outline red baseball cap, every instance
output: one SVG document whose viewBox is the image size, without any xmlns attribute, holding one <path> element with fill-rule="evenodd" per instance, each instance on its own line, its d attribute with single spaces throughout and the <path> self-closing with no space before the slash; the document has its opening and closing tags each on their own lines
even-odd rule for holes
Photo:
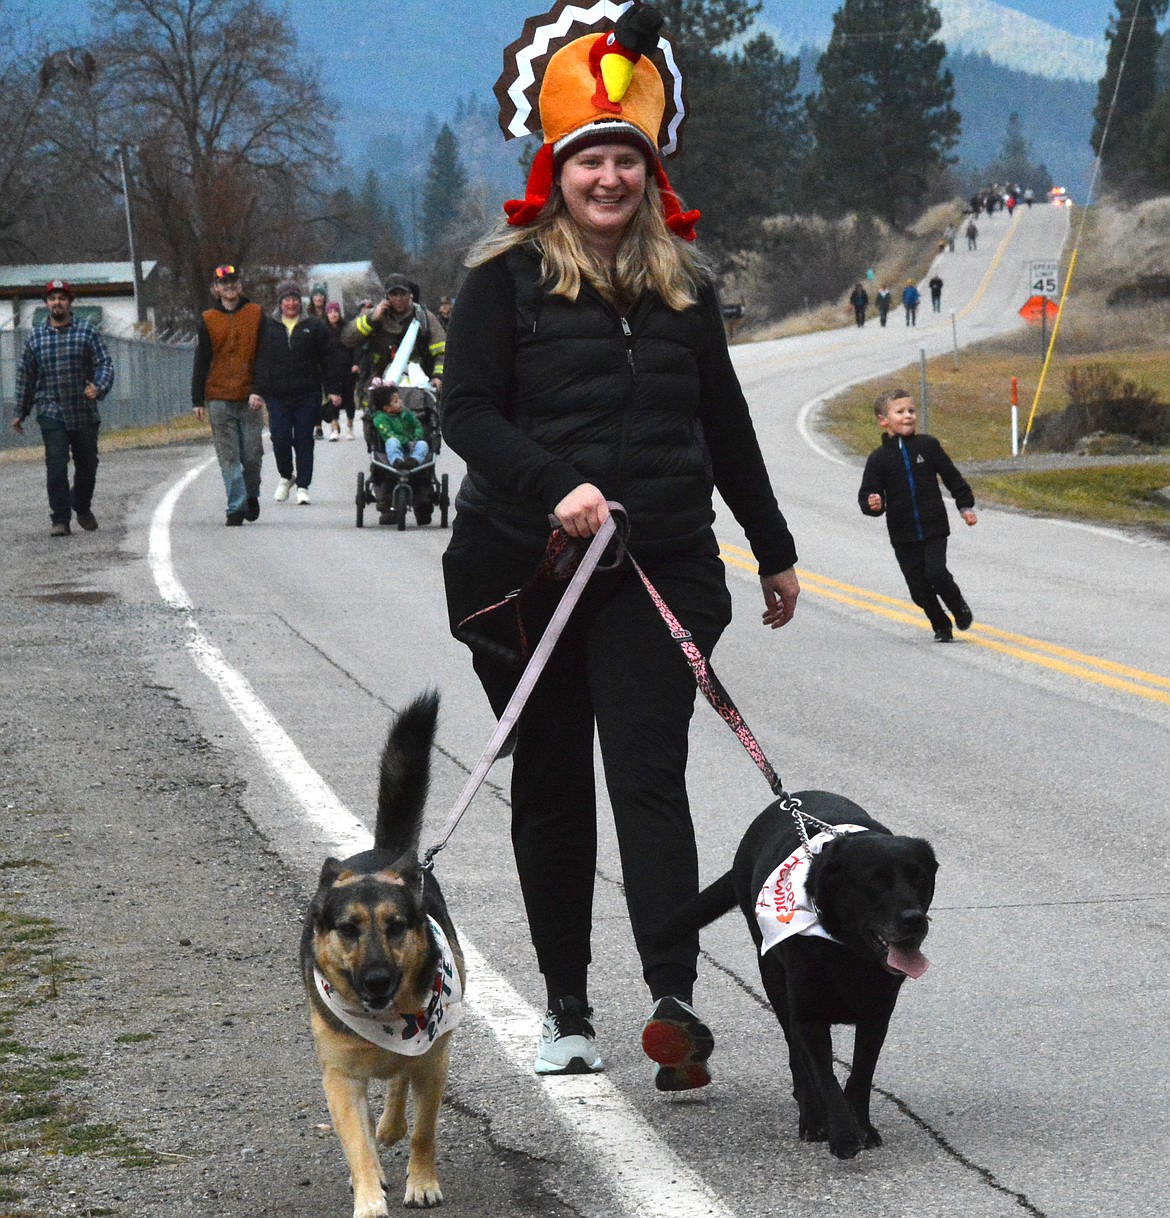
<svg viewBox="0 0 1170 1218">
<path fill-rule="evenodd" d="M 70 284 L 66 281 L 62 279 L 53 279 L 46 284 L 43 293 L 43 298 L 47 299 L 48 295 L 55 292 L 62 292 L 68 295 L 72 301 L 74 294 L 73 290 Z"/>
</svg>

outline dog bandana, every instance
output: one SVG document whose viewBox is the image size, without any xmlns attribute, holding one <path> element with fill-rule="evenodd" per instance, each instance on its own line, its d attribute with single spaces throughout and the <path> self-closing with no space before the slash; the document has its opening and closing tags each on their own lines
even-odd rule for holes
<svg viewBox="0 0 1170 1218">
<path fill-rule="evenodd" d="M 431 931 L 441 951 L 441 958 L 433 979 L 431 998 L 425 1009 L 415 1012 L 400 1012 L 392 1006 L 375 1015 L 346 1006 L 334 988 L 318 969 L 313 969 L 317 991 L 325 1005 L 341 1022 L 368 1042 L 397 1054 L 415 1056 L 425 1054 L 439 1037 L 454 1029 L 461 1022 L 462 1002 L 461 983 L 450 946 L 441 928 L 433 919 L 428 918 Z"/>
<path fill-rule="evenodd" d="M 806 892 L 807 875 L 812 859 L 826 844 L 842 834 L 866 831 L 864 827 L 850 824 L 839 824 L 832 832 L 824 831 L 809 839 L 807 850 L 803 844 L 775 870 L 764 883 L 756 903 L 756 918 L 762 934 L 761 956 L 782 941 L 794 935 L 801 934 L 821 937 L 837 942 L 821 925 L 818 912 Z"/>
</svg>

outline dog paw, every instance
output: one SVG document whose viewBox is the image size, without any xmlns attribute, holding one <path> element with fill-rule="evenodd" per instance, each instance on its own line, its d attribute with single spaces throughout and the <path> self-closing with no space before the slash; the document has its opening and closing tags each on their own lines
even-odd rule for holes
<svg viewBox="0 0 1170 1218">
<path fill-rule="evenodd" d="M 389 1218 L 389 1209 L 385 1197 L 382 1196 L 376 1199 L 371 1199 L 359 1204 L 355 1203 L 353 1218 Z"/>
<path fill-rule="evenodd" d="M 432 1178 L 428 1181 L 414 1181 L 408 1178 L 407 1188 L 404 1198 L 404 1205 L 408 1208 L 431 1208 L 443 1204 L 443 1195 L 437 1179 Z"/>
<path fill-rule="evenodd" d="M 870 1125 L 865 1127 L 864 1132 L 864 1148 L 869 1149 L 880 1147 L 883 1143 L 882 1138 L 877 1129 Z"/>
<path fill-rule="evenodd" d="M 827 1136 L 821 1123 L 801 1120 L 799 1127 L 799 1137 L 801 1141 L 816 1143 L 825 1141 Z"/>
<path fill-rule="evenodd" d="M 830 1137 L 829 1142 L 829 1149 L 834 1156 L 840 1159 L 850 1159 L 856 1156 L 862 1148 L 862 1138 L 855 1133 L 844 1137 Z"/>
</svg>

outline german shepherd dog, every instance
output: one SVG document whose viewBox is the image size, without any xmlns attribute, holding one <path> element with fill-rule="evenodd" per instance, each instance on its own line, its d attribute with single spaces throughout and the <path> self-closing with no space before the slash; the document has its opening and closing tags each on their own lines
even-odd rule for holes
<svg viewBox="0 0 1170 1218">
<path fill-rule="evenodd" d="M 437 719 L 438 694 L 422 694 L 398 716 L 390 730 L 381 759 L 377 817 L 373 849 L 343 859 L 327 858 L 303 925 L 300 954 L 302 974 L 310 1005 L 310 1018 L 331 1118 L 348 1162 L 354 1196 L 354 1218 L 386 1218 L 385 1180 L 376 1144 L 393 1145 L 407 1133 L 406 1100 L 409 1085 L 415 1116 L 404 1201 L 407 1207 L 434 1207 L 444 1200 L 436 1171 L 435 1130 L 448 1074 L 452 1028 L 458 1023 L 465 972 L 463 957 L 437 881 L 420 867 L 417 851 L 429 781 L 430 757 Z M 367 1092 L 370 1079 L 388 1080 L 385 1106 L 375 1132 Z"/>
<path fill-rule="evenodd" d="M 901 986 L 907 976 L 920 977 L 928 965 L 919 948 L 927 935 L 937 864 L 931 845 L 923 839 L 895 835 L 847 798 L 823 791 L 802 791 L 786 798 L 800 801 L 801 809 L 827 825 L 851 827 L 839 835 L 811 826 L 806 848 L 789 804 L 782 798 L 765 809 L 745 831 L 731 869 L 673 915 L 654 939 L 673 943 L 717 919 L 739 904 L 758 954 L 762 984 L 786 1037 L 802 1141 L 828 1141 L 831 1153 L 843 1159 L 882 1142 L 869 1117 L 872 1079 Z M 833 1072 L 832 1024 L 855 1024 L 854 1055 L 850 1074 L 843 1091 Z"/>
</svg>

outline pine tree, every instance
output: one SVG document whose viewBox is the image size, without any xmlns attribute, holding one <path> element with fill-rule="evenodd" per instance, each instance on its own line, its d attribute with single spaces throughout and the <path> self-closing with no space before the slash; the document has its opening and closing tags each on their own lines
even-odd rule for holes
<svg viewBox="0 0 1170 1218">
<path fill-rule="evenodd" d="M 1170 0 L 1116 0 L 1117 13 L 1111 18 L 1106 34 L 1109 45 L 1105 72 L 1099 83 L 1091 145 L 1100 158 L 1107 179 L 1116 185 L 1136 185 L 1153 178 L 1160 168 L 1150 164 L 1146 129 L 1157 101 L 1161 36 L 1157 31 L 1157 23 L 1166 13 Z"/>
<path fill-rule="evenodd" d="M 911 220 L 948 163 L 960 130 L 960 115 L 953 109 L 954 89 L 951 73 L 942 67 L 947 50 L 938 37 L 942 18 L 929 0 L 846 0 L 834 16 L 831 41 L 816 65 L 821 81 L 820 91 L 809 99 L 809 112 L 816 144 L 810 178 L 811 205 L 830 212 L 866 211 L 898 225 Z"/>
<path fill-rule="evenodd" d="M 1003 141 L 998 155 L 988 166 L 983 176 L 984 183 L 996 182 L 1032 188 L 1035 195 L 1040 197 L 1047 193 L 1052 184 L 1051 177 L 1046 167 L 1033 162 L 1031 147 L 1024 135 L 1019 113 L 1011 112 L 1008 118 Z"/>
<path fill-rule="evenodd" d="M 423 195 L 420 237 L 423 251 L 433 250 L 447 240 L 464 204 L 468 184 L 466 172 L 459 158 L 456 138 L 449 125 L 444 123 L 434 141 Z"/>
<path fill-rule="evenodd" d="M 664 15 L 665 27 L 686 77 L 688 117 L 681 130 L 679 155 L 664 164 L 672 185 L 688 207 L 697 207 L 703 214 L 698 233 L 705 249 L 722 265 L 759 243 L 763 221 L 792 203 L 808 144 L 806 120 L 798 92 L 799 62 L 780 53 L 770 36 L 757 35 L 729 54 L 726 47 L 748 31 L 761 7 L 757 0 L 661 0 L 656 5 Z"/>
</svg>

